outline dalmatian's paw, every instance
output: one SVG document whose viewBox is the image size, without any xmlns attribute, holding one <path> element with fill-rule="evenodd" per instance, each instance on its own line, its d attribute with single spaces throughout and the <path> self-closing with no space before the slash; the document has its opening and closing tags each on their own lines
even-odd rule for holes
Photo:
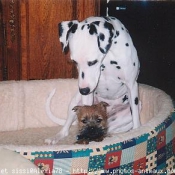
<svg viewBox="0 0 175 175">
<path fill-rule="evenodd" d="M 59 140 L 57 137 L 54 137 L 46 139 L 45 140 L 44 142 L 49 145 L 54 145 L 59 142 L 60 138 Z"/>
<path fill-rule="evenodd" d="M 47 139 L 45 139 L 45 143 L 51 145 L 55 145 L 56 144 L 62 139 L 67 136 L 68 136 L 68 132 L 69 133 L 66 129 L 66 131 L 61 131 L 54 136 Z"/>
</svg>

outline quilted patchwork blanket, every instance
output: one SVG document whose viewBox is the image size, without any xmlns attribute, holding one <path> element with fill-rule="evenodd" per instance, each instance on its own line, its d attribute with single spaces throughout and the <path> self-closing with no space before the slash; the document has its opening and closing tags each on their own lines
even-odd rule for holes
<svg viewBox="0 0 175 175">
<path fill-rule="evenodd" d="M 171 174 L 175 173 L 175 113 L 172 113 L 170 116 L 148 133 L 143 134 L 135 138 L 121 142 L 100 146 L 97 144 L 90 148 L 67 150 L 34 151 L 24 152 L 26 151 L 18 152 L 23 156 L 30 160 L 41 169 L 44 173 L 48 175 L 61 174 L 73 175 L 78 174 L 84 175 L 97 174 L 104 174 L 102 175 L 113 174 L 117 175 L 124 174 L 128 175 L 151 174 Z"/>
</svg>

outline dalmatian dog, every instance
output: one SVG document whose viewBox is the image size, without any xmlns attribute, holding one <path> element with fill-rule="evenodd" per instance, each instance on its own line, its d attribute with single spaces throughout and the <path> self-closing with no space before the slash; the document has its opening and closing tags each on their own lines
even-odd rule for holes
<svg viewBox="0 0 175 175">
<path fill-rule="evenodd" d="M 61 131 L 55 136 L 45 140 L 46 143 L 51 144 L 56 144 L 61 139 L 68 135 L 70 126 L 76 119 L 76 113 L 72 110 L 74 106 L 81 105 L 91 105 L 102 101 L 106 102 L 110 105 L 107 110 L 109 118 L 108 121 L 108 133 L 115 133 L 124 132 L 140 127 L 139 110 L 139 103 L 137 79 L 139 72 L 139 67 L 140 67 L 137 53 L 127 29 L 125 27 L 119 20 L 113 17 L 90 17 L 81 22 L 76 20 L 70 21 L 64 21 L 59 24 L 59 32 L 60 40 L 64 52 L 66 52 L 69 46 L 71 59 L 77 66 L 79 75 L 78 78 L 78 84 L 79 90 L 70 103 L 68 111 L 68 117 Z"/>
</svg>

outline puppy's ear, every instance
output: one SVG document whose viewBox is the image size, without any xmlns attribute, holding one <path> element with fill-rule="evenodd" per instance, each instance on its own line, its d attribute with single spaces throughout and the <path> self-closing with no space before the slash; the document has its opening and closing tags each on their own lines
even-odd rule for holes
<svg viewBox="0 0 175 175">
<path fill-rule="evenodd" d="M 108 103 L 101 101 L 103 102 L 101 102 L 98 104 L 101 108 L 106 110 L 106 108 L 110 105 Z"/>
<path fill-rule="evenodd" d="M 72 109 L 74 112 L 78 112 L 78 110 L 82 107 L 80 106 L 76 106 Z"/>
<path fill-rule="evenodd" d="M 62 45 L 62 48 L 63 52 L 67 52 L 68 50 L 68 45 L 69 41 L 68 43 L 69 35 L 71 33 L 75 33 L 78 26 L 78 21 L 76 20 L 72 20 L 74 21 L 64 21 L 58 24 L 59 34 L 59 38 Z"/>
</svg>

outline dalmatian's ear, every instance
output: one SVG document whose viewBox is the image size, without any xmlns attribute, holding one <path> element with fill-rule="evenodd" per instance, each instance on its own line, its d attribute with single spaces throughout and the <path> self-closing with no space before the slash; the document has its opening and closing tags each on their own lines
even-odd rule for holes
<svg viewBox="0 0 175 175">
<path fill-rule="evenodd" d="M 112 40 L 114 35 L 114 29 L 113 25 L 109 22 L 105 21 L 106 22 L 96 21 L 92 23 L 91 22 L 89 33 L 91 34 L 95 34 L 97 35 L 97 39 L 99 50 L 104 54 L 106 54 L 110 48 L 112 44 Z"/>
<path fill-rule="evenodd" d="M 72 33 L 70 32 L 75 33 L 76 29 L 77 29 L 78 25 L 79 22 L 76 20 L 72 20 L 74 21 L 64 21 L 58 24 L 59 34 L 59 38 L 62 45 L 62 50 L 63 52 L 67 52 L 68 48 L 68 42 L 69 44 L 68 39 L 70 33 Z"/>
</svg>

